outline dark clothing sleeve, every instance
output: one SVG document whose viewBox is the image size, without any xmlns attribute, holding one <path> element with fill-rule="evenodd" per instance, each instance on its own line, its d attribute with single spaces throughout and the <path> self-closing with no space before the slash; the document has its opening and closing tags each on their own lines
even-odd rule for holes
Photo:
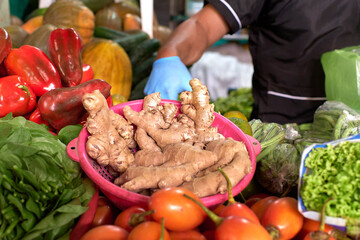
<svg viewBox="0 0 360 240">
<path fill-rule="evenodd" d="M 204 2 L 205 4 L 209 3 L 215 7 L 222 15 L 230 27 L 230 33 L 234 33 L 252 23 L 257 19 L 262 9 L 265 0 L 205 0 Z"/>
</svg>

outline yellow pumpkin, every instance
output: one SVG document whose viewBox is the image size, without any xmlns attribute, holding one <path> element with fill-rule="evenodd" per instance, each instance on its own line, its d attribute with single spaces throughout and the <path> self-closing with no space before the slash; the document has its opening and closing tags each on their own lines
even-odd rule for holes
<svg viewBox="0 0 360 240">
<path fill-rule="evenodd" d="M 122 20 L 124 20 L 125 15 L 128 13 L 134 14 L 135 15 L 140 16 L 140 10 L 139 6 L 138 6 L 130 1 L 131 0 L 123 0 L 121 1 L 112 3 L 112 4 L 109 6 L 115 10 Z"/>
<path fill-rule="evenodd" d="M 119 45 L 113 41 L 104 39 L 96 39 L 91 42 L 85 45 L 82 51 L 82 60 L 84 64 L 88 64 L 92 67 L 94 74 L 94 78 L 102 79 L 109 83 L 112 87 L 111 90 L 111 94 L 114 95 L 119 94 L 123 96 L 128 99 L 130 95 L 132 82 L 132 66 L 129 57 L 123 48 Z"/>
<path fill-rule="evenodd" d="M 43 16 L 37 16 L 35 17 L 34 17 L 25 22 L 21 27 L 30 34 L 32 33 L 41 26 L 43 25 Z"/>
<path fill-rule="evenodd" d="M 59 28 L 74 28 L 80 35 L 82 39 L 83 44 L 89 43 L 92 39 L 95 25 L 95 16 L 93 12 L 80 1 L 76 0 L 58 0 L 53 2 L 46 11 L 43 17 L 43 24 L 51 24 Z"/>
<path fill-rule="evenodd" d="M 123 30 L 126 31 L 137 30 L 141 30 L 141 18 L 137 15 L 129 13 L 126 13 L 123 20 Z"/>
</svg>

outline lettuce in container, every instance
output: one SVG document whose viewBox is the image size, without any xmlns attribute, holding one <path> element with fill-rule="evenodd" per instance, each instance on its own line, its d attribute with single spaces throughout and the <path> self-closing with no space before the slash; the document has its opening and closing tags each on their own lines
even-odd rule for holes
<svg viewBox="0 0 360 240">
<path fill-rule="evenodd" d="M 325 215 L 325 223 L 347 232 L 351 236 L 359 236 L 359 230 L 358 226 L 360 217 L 360 135 L 357 135 L 322 144 L 315 144 L 306 148 L 302 155 L 300 170 L 300 175 L 298 193 L 298 208 L 304 217 L 319 221 L 321 209 L 325 201 L 329 200 L 326 206 Z M 328 200 L 332 197 L 334 199 Z"/>
</svg>

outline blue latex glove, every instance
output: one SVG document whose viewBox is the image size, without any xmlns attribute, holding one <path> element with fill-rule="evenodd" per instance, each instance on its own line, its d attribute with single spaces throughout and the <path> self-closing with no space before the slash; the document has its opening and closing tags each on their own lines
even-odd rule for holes
<svg viewBox="0 0 360 240">
<path fill-rule="evenodd" d="M 144 94 L 148 95 L 155 92 L 160 92 L 162 99 L 168 99 L 177 100 L 178 94 L 184 91 L 192 91 L 189 82 L 192 78 L 189 71 L 184 64 L 183 64 L 178 56 L 173 56 L 157 59 L 153 64 L 153 68 L 148 81 L 145 87 Z"/>
</svg>

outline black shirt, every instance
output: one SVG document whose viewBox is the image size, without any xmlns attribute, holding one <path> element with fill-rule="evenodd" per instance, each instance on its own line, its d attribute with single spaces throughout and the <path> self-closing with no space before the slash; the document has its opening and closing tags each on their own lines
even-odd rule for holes
<svg viewBox="0 0 360 240">
<path fill-rule="evenodd" d="M 220 12 L 230 27 L 230 34 L 242 28 L 249 28 L 249 45 L 254 65 L 253 86 L 253 92 L 255 103 L 253 116 L 267 122 L 292 123 L 312 122 L 315 110 L 326 100 L 324 86 L 324 73 L 320 61 L 321 55 L 325 52 L 349 46 L 360 45 L 360 0 L 255 0 L 209 0 L 204 3 L 210 3 Z"/>
</svg>

